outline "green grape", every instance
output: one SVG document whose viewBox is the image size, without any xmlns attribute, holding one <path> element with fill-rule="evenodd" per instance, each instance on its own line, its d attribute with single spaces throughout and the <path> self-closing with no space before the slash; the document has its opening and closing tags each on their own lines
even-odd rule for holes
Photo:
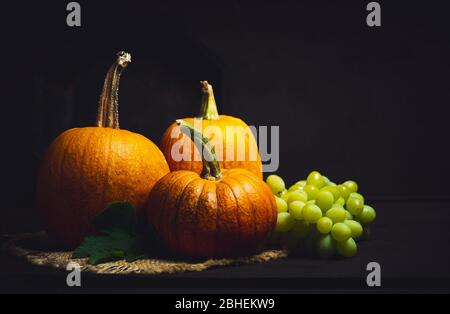
<svg viewBox="0 0 450 314">
<path fill-rule="evenodd" d="M 308 197 L 308 200 L 312 200 L 316 199 L 316 197 L 319 192 L 319 188 L 314 185 L 307 184 L 304 188 L 303 190 L 307 193 Z"/>
<path fill-rule="evenodd" d="M 266 180 L 266 182 L 272 190 L 273 193 L 276 194 L 284 190 L 285 190 L 285 184 L 283 180 L 280 176 L 276 175 L 269 175 Z"/>
<path fill-rule="evenodd" d="M 296 191 L 299 190 L 303 190 L 303 186 L 302 186 L 295 184 L 293 185 L 290 187 L 289 186 L 288 192 Z"/>
<path fill-rule="evenodd" d="M 302 212 L 304 220 L 305 220 L 310 223 L 315 223 L 322 217 L 322 213 L 321 209 L 317 206 L 313 204 L 308 204 L 303 208 Z"/>
<path fill-rule="evenodd" d="M 282 197 L 288 193 L 288 192 L 286 189 L 280 192 L 275 194 L 276 196 L 281 197 Z"/>
<path fill-rule="evenodd" d="M 324 213 L 329 209 L 330 209 L 334 202 L 334 198 L 332 193 L 329 191 L 321 191 L 317 194 L 316 199 L 316 205 L 319 206 Z"/>
<path fill-rule="evenodd" d="M 352 238 L 356 240 L 360 239 L 363 233 L 363 229 L 362 225 L 358 222 L 354 220 L 345 220 L 344 223 L 351 229 L 352 233 Z"/>
<path fill-rule="evenodd" d="M 320 189 L 320 188 L 324 186 L 325 184 L 324 180 L 320 173 L 316 171 L 312 171 L 308 176 L 306 182 L 307 180 L 307 185 L 313 185 Z"/>
<path fill-rule="evenodd" d="M 345 224 L 341 222 L 334 224 L 331 231 L 331 234 L 336 241 L 341 242 L 348 240 L 351 236 L 352 232 L 350 228 Z"/>
<path fill-rule="evenodd" d="M 277 214 L 277 221 L 275 229 L 276 232 L 286 232 L 293 228 L 294 223 L 294 219 L 292 218 L 288 212 L 282 212 Z"/>
<path fill-rule="evenodd" d="M 286 212 L 288 210 L 288 206 L 287 202 L 282 199 L 282 198 L 275 196 L 276 206 L 277 206 L 277 210 L 279 213 L 284 212 Z"/>
<path fill-rule="evenodd" d="M 307 202 L 308 198 L 308 196 L 306 192 L 302 190 L 296 190 L 298 191 L 288 192 L 287 201 L 289 203 L 294 201 L 298 201 Z"/>
<path fill-rule="evenodd" d="M 299 220 L 303 219 L 302 211 L 305 205 L 305 202 L 301 201 L 292 201 L 294 202 L 290 202 L 288 206 L 289 210 L 289 212 L 291 215 L 291 217 L 297 220 Z"/>
<path fill-rule="evenodd" d="M 336 224 L 336 223 L 340 223 L 345 221 L 347 217 L 346 211 L 344 208 L 340 207 L 333 207 L 327 211 L 325 215 L 325 216 L 329 218 Z"/>
<path fill-rule="evenodd" d="M 330 218 L 326 217 L 321 217 L 317 222 L 317 226 L 316 224 L 317 229 L 320 233 L 325 234 L 329 233 L 331 230 L 333 225 L 333 221 Z"/>
<path fill-rule="evenodd" d="M 324 185 L 328 185 L 328 184 L 330 181 L 328 177 L 324 176 L 322 176 L 322 178 Z"/>
<path fill-rule="evenodd" d="M 315 204 L 316 202 L 316 200 L 309 200 L 305 203 L 308 204 Z"/>
<path fill-rule="evenodd" d="M 306 237 L 309 233 L 310 228 L 309 223 L 303 220 L 295 220 L 294 225 L 290 231 L 291 236 L 297 239 L 302 239 Z"/>
<path fill-rule="evenodd" d="M 307 183 L 307 181 L 305 180 L 301 180 L 297 182 L 294 184 L 302 187 L 304 187 Z"/>
<path fill-rule="evenodd" d="M 346 219 L 348 220 L 352 220 L 355 218 L 353 216 L 349 211 L 345 210 L 346 212 L 346 216 L 347 214 Z"/>
<path fill-rule="evenodd" d="M 358 191 L 358 184 L 354 181 L 350 180 L 343 183 L 343 185 L 344 185 L 349 189 L 350 193 L 353 193 Z"/>
<path fill-rule="evenodd" d="M 327 186 L 337 186 L 337 184 L 331 181 L 327 183 Z"/>
<path fill-rule="evenodd" d="M 357 246 L 355 241 L 353 238 L 349 238 L 345 241 L 339 242 L 337 244 L 337 250 L 341 256 L 346 257 L 352 257 L 356 255 L 357 251 Z"/>
<path fill-rule="evenodd" d="M 341 197 L 340 197 L 336 200 L 335 204 L 342 206 L 346 205 L 345 204 L 345 199 Z"/>
<path fill-rule="evenodd" d="M 351 214 L 356 216 L 360 215 L 363 209 L 364 205 L 364 203 L 358 198 L 348 198 L 346 204 L 346 208 Z"/>
<path fill-rule="evenodd" d="M 338 187 L 340 191 L 340 196 L 346 201 L 350 194 L 350 191 L 347 186 L 340 184 L 342 185 L 338 185 Z"/>
<path fill-rule="evenodd" d="M 285 191 L 287 191 L 283 193 L 283 192 L 280 193 L 280 197 L 286 202 L 288 201 L 289 193 L 291 193 L 286 190 Z"/>
<path fill-rule="evenodd" d="M 324 235 L 318 239 L 316 247 L 317 253 L 321 258 L 329 258 L 335 255 L 336 251 L 336 243 L 334 239 L 328 234 Z"/>
<path fill-rule="evenodd" d="M 364 203 L 365 200 L 363 196 L 359 193 L 353 192 L 354 193 L 350 193 L 349 198 L 357 198 L 359 199 Z"/>
<path fill-rule="evenodd" d="M 339 189 L 335 186 L 326 186 L 322 188 L 321 187 L 320 191 L 328 191 L 332 193 L 335 201 L 337 201 L 340 197 L 340 193 Z"/>
<path fill-rule="evenodd" d="M 358 219 L 361 223 L 366 224 L 370 223 L 374 221 L 376 217 L 376 212 L 372 207 L 368 205 L 364 205 L 364 206 L 361 212 L 358 216 Z"/>
</svg>

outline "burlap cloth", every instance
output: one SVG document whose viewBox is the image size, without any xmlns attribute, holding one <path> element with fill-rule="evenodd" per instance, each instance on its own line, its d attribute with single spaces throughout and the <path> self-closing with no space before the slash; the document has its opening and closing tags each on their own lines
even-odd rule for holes
<svg viewBox="0 0 450 314">
<path fill-rule="evenodd" d="M 137 260 L 133 262 L 119 261 L 109 262 L 97 265 L 91 265 L 87 263 L 87 259 L 71 259 L 72 252 L 63 251 L 59 251 L 49 246 L 46 235 L 43 231 L 38 233 L 32 233 L 6 236 L 1 248 L 12 255 L 24 258 L 30 263 L 34 265 L 51 267 L 61 269 L 65 269 L 70 262 L 75 262 L 79 264 L 82 271 L 85 271 L 102 274 L 152 274 L 173 273 L 189 271 L 202 271 L 214 267 L 220 267 L 243 264 L 257 263 L 285 257 L 287 253 L 281 250 L 266 250 L 258 254 L 252 256 L 233 259 L 211 259 L 203 261 L 188 262 L 184 261 L 157 258 Z"/>
</svg>

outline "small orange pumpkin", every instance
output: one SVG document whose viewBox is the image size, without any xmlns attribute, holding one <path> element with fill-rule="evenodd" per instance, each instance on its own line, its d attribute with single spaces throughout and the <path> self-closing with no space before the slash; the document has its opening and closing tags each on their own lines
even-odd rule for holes
<svg viewBox="0 0 450 314">
<path fill-rule="evenodd" d="M 216 155 L 219 156 L 219 164 L 222 169 L 239 168 L 243 168 L 248 170 L 257 176 L 262 180 L 262 163 L 255 138 L 248 125 L 241 119 L 225 115 L 219 115 L 217 109 L 212 87 L 206 80 L 201 82 L 202 94 L 202 100 L 200 113 L 197 118 L 184 118 L 184 120 L 200 129 L 195 120 L 200 120 L 202 124 L 200 131 L 213 142 L 216 150 Z M 161 149 L 167 160 L 171 171 L 180 170 L 190 170 L 200 174 L 202 170 L 201 154 L 195 148 L 191 140 L 179 130 L 176 123 L 172 123 L 162 136 Z M 173 149 L 177 153 L 189 157 L 181 160 L 176 160 L 173 155 Z"/>
<path fill-rule="evenodd" d="M 52 142 L 43 158 L 38 176 L 36 206 L 48 235 L 56 242 L 65 246 L 74 247 L 80 243 L 85 235 L 91 231 L 91 220 L 112 201 L 126 200 L 132 203 L 140 214 L 154 184 L 169 171 L 167 163 L 159 148 L 147 138 L 139 134 L 119 129 L 118 106 L 118 89 L 121 72 L 131 60 L 130 53 L 120 52 L 115 63 L 111 66 L 106 76 L 100 101 L 96 127 L 73 128 L 64 132 Z"/>
<path fill-rule="evenodd" d="M 258 249 L 267 239 L 273 230 L 276 223 L 277 212 L 274 197 L 269 187 L 256 175 L 245 169 L 240 168 L 226 169 L 221 170 L 212 145 L 207 139 L 189 123 L 182 120 L 177 120 L 177 125 L 181 126 L 183 132 L 189 131 L 201 145 L 204 152 L 203 157 L 203 170 L 200 176 L 197 172 L 182 170 L 171 172 L 158 181 L 150 194 L 147 209 L 148 220 L 162 239 L 171 250 L 179 254 L 191 257 L 225 257 L 247 255 Z"/>
</svg>

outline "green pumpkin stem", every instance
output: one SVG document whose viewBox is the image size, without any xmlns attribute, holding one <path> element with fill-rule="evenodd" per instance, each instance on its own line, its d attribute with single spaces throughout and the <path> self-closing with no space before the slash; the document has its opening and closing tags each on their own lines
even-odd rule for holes
<svg viewBox="0 0 450 314">
<path fill-rule="evenodd" d="M 191 138 L 202 156 L 203 169 L 202 170 L 201 177 L 205 179 L 212 180 L 217 180 L 223 177 L 222 175 L 218 160 L 216 155 L 214 146 L 210 142 L 208 138 L 206 137 L 191 124 L 181 119 L 176 121 L 177 125 L 181 127 L 181 131 L 185 134 Z"/>
<path fill-rule="evenodd" d="M 119 129 L 118 99 L 119 83 L 121 74 L 123 70 L 131 61 L 131 55 L 126 52 L 122 51 L 117 54 L 117 59 L 109 69 L 105 78 L 103 87 L 99 102 L 97 119 L 96 123 L 98 127 L 107 127 Z"/>
<path fill-rule="evenodd" d="M 199 115 L 199 119 L 200 118 L 207 120 L 218 120 L 219 116 L 215 99 L 212 86 L 206 81 L 201 81 L 200 84 L 201 84 L 202 94 L 201 107 Z"/>
</svg>

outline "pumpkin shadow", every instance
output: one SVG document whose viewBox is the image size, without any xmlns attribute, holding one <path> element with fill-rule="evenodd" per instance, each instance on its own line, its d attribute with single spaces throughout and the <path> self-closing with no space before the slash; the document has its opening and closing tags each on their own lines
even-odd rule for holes
<svg viewBox="0 0 450 314">
<path fill-rule="evenodd" d="M 165 245 L 163 240 L 159 236 L 153 227 L 147 224 L 141 223 L 138 227 L 138 233 L 140 238 L 140 242 L 145 251 L 148 258 L 165 260 L 169 260 L 174 262 L 195 263 L 203 262 L 211 258 L 200 257 L 196 258 L 182 255 L 172 251 Z"/>
<path fill-rule="evenodd" d="M 155 230 L 152 226 L 142 223 L 138 224 L 138 231 L 139 237 L 143 240 L 139 241 L 141 242 L 146 253 L 146 257 L 154 259 L 170 260 L 174 262 L 193 263 L 201 263 L 212 259 L 216 260 L 221 259 L 235 259 L 248 258 L 256 254 L 261 252 L 265 249 L 271 249 L 275 250 L 280 248 L 268 246 L 262 246 L 249 253 L 245 255 L 227 256 L 222 257 L 218 256 L 214 257 L 193 257 L 180 254 L 172 251 L 165 245 L 163 240 L 159 237 Z"/>
</svg>

